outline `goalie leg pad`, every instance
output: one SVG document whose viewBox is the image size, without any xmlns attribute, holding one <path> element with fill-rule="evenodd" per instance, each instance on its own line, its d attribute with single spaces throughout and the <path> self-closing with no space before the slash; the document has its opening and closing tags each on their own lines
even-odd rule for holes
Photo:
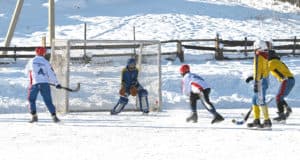
<svg viewBox="0 0 300 160">
<path fill-rule="evenodd" d="M 148 94 L 147 90 L 143 89 L 141 89 L 138 91 L 139 101 L 140 107 L 140 111 L 142 111 L 144 113 L 149 113 L 149 107 L 148 98 Z"/>
<path fill-rule="evenodd" d="M 119 113 L 124 109 L 128 102 L 128 98 L 126 97 L 121 96 L 118 102 L 115 106 L 111 111 L 111 114 L 114 115 L 118 114 Z"/>
</svg>

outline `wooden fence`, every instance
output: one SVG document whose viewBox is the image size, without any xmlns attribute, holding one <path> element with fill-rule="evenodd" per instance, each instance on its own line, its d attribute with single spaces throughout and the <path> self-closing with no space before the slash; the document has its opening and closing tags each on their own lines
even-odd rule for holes
<svg viewBox="0 0 300 160">
<path fill-rule="evenodd" d="M 220 38 L 218 34 L 215 38 L 211 39 L 198 39 L 176 40 L 161 41 L 162 49 L 165 45 L 169 45 L 173 43 L 174 47 L 174 51 L 164 52 L 163 51 L 162 55 L 176 55 L 182 63 L 184 60 L 184 49 L 192 50 L 196 50 L 202 52 L 210 52 L 214 53 L 215 60 L 248 59 L 253 57 L 248 53 L 253 53 L 253 42 L 255 41 L 250 40 L 246 37 L 242 40 L 225 40 Z M 291 55 L 295 56 L 300 55 L 300 43 L 299 45 L 300 40 L 296 36 L 291 39 L 272 39 L 272 43 L 268 43 L 270 47 L 276 51 L 280 56 L 287 55 Z M 13 54 L 9 53 L 11 54 L 0 55 L 0 58 L 12 58 L 16 60 L 18 58 L 31 58 L 35 56 L 34 51 L 37 46 L 24 47 L 20 47 L 14 46 L 16 47 L 0 47 L 0 53 L 3 51 L 13 51 Z M 135 48 L 139 47 L 135 45 L 119 46 L 102 46 L 96 45 L 98 46 L 73 46 L 74 49 L 103 49 L 115 47 L 116 48 L 120 47 L 123 48 Z M 228 56 L 231 54 L 243 54 L 238 58 Z M 32 52 L 31 54 L 18 54 L 18 52 Z M 50 49 L 50 46 L 45 48 Z"/>
<path fill-rule="evenodd" d="M 217 35 L 215 39 L 199 39 L 179 40 L 175 40 L 163 41 L 162 44 L 167 43 L 177 43 L 176 51 L 174 51 L 177 55 L 181 62 L 184 62 L 184 49 L 197 50 L 205 52 L 210 51 L 214 52 L 215 60 L 227 60 L 244 59 L 248 59 L 253 58 L 250 53 L 254 53 L 253 45 L 254 41 L 250 40 L 246 37 L 242 40 L 223 40 Z M 272 39 L 272 42 L 267 42 L 270 49 L 274 49 L 280 56 L 289 55 L 297 56 L 300 55 L 300 43 L 299 45 L 300 40 L 295 37 L 291 39 Z M 228 56 L 233 53 L 237 54 L 241 54 L 244 56 L 236 58 Z M 195 43 L 200 43 L 205 41 L 205 45 L 195 45 Z M 188 44 L 192 42 L 194 44 Z"/>
</svg>

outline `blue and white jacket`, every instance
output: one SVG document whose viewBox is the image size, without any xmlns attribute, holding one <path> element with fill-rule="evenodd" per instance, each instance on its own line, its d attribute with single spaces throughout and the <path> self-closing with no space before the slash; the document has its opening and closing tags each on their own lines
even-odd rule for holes
<svg viewBox="0 0 300 160">
<path fill-rule="evenodd" d="M 194 93 L 198 94 L 204 90 L 211 87 L 206 83 L 202 77 L 196 74 L 188 72 L 188 73 L 185 74 L 182 80 L 182 93 L 185 95 L 190 96 L 191 91 L 193 93 Z"/>
<path fill-rule="evenodd" d="M 51 83 L 56 85 L 59 84 L 55 74 L 49 62 L 42 56 L 35 56 L 34 58 L 30 60 L 26 66 L 25 71 L 27 73 L 30 80 L 30 85 L 33 85 L 41 83 Z"/>
</svg>

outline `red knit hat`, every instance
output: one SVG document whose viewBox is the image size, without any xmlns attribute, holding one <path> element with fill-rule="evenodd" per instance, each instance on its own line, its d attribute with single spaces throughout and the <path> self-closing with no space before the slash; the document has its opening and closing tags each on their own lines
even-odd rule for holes
<svg viewBox="0 0 300 160">
<path fill-rule="evenodd" d="M 46 52 L 46 48 L 44 47 L 38 47 L 35 49 L 36 55 L 41 56 L 45 56 Z"/>
</svg>

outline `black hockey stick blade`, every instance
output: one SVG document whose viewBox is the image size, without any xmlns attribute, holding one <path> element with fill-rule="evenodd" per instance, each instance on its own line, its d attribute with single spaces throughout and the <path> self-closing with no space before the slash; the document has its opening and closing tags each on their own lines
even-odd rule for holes
<svg viewBox="0 0 300 160">
<path fill-rule="evenodd" d="M 80 89 L 80 83 L 77 83 L 77 84 L 76 88 L 72 89 L 71 88 L 63 87 L 62 88 L 70 92 L 78 92 Z"/>
<path fill-rule="evenodd" d="M 252 106 L 242 120 L 240 120 L 232 119 L 232 122 L 237 125 L 243 125 L 248 119 L 252 111 Z"/>
<path fill-rule="evenodd" d="M 246 123 L 252 111 L 252 106 L 242 120 L 240 120 L 232 119 L 232 121 L 234 124 L 241 125 L 245 123 L 245 121 Z M 271 97 L 266 103 L 267 105 L 272 102 L 272 101 L 274 98 L 275 97 Z"/>
<path fill-rule="evenodd" d="M 61 90 L 62 89 L 64 89 L 70 92 L 78 92 L 80 89 L 80 83 L 77 83 L 77 84 L 76 88 L 72 89 L 67 87 L 62 86 Z M 55 86 L 57 85 L 51 84 L 49 85 Z"/>
</svg>

